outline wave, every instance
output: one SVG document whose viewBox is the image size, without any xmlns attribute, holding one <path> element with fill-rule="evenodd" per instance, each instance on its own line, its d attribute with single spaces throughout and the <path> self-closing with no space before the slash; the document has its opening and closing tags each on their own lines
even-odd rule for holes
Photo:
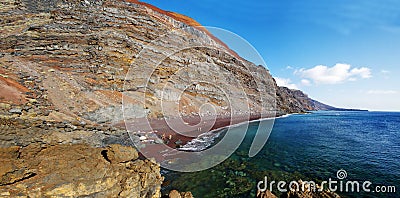
<svg viewBox="0 0 400 198">
<path fill-rule="evenodd" d="M 217 129 L 219 130 L 215 130 L 204 133 L 200 135 L 196 138 L 190 141 L 186 144 L 178 149 L 178 150 L 185 151 L 197 152 L 202 151 L 210 147 L 215 141 L 222 133 L 223 129 Z"/>
<path fill-rule="evenodd" d="M 242 126 L 240 125 L 251 123 L 264 121 L 268 120 L 272 120 L 286 118 L 294 114 L 286 114 L 278 117 L 268 118 L 257 119 L 257 120 L 246 121 L 239 123 L 212 130 L 208 132 L 202 134 L 187 143 L 178 149 L 178 150 L 182 151 L 197 152 L 202 151 L 207 149 L 214 144 L 215 140 L 220 137 L 223 132 L 227 131 L 227 128 L 235 127 Z"/>
</svg>

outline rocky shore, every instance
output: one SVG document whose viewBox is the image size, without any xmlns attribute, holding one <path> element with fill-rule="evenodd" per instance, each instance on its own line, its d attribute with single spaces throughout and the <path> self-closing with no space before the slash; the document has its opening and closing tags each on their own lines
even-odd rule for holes
<svg viewBox="0 0 400 198">
<path fill-rule="evenodd" d="M 196 132 L 200 133 L 243 121 L 243 117 L 257 119 L 266 110 L 280 114 L 312 110 L 312 106 L 302 106 L 304 97 L 295 97 L 291 90 L 281 91 L 267 69 L 244 60 L 204 29 L 192 26 L 200 24 L 189 18 L 175 13 L 162 11 L 150 5 L 134 1 L 82 0 L 5 0 L 0 2 L 0 190 L 0 196 L 11 197 L 160 197 L 163 178 L 160 173 L 160 167 L 155 161 L 141 158 L 131 142 L 140 139 L 140 133 L 130 137 L 123 126 L 124 114 L 133 120 L 150 119 L 154 129 L 159 131 L 158 138 L 167 137 L 169 146 L 175 148 L 192 139 L 196 134 L 189 138 L 175 134 L 165 126 L 163 118 L 181 115 L 185 117 L 196 115 L 185 121 L 189 124 L 197 124 L 201 107 L 208 102 L 216 107 L 215 114 L 220 116 L 209 128 L 205 127 Z M 167 58 L 163 56 L 189 43 L 203 46 L 181 51 Z M 162 112 L 163 92 L 168 100 L 167 108 L 179 106 L 180 112 L 170 111 Z M 174 191 L 169 192 L 169 197 L 192 197 L 191 193 Z M 138 54 L 150 43 L 154 44 L 147 56 L 139 58 Z M 181 88 L 187 88 L 179 101 L 173 100 Z M 154 69 L 153 61 L 161 56 L 166 59 Z M 155 70 L 149 79 L 140 75 L 148 70 Z M 168 83 L 174 84 L 171 90 L 164 91 L 163 87 Z M 184 68 L 186 72 L 177 78 L 172 77 Z M 201 80 L 212 83 L 193 83 L 191 79 Z M 156 37 L 170 33 L 174 33 L 161 40 Z M 232 85 L 237 81 L 242 89 Z M 132 67 L 137 70 L 129 76 Z M 211 84 L 218 84 L 222 91 Z M 269 100 L 264 102 L 262 95 Z M 140 130 L 140 124 L 134 125 Z M 230 122 L 233 116 L 234 123 Z"/>
<path fill-rule="evenodd" d="M 134 148 L 117 145 L 112 145 L 102 148 L 96 148 L 82 144 L 67 145 L 69 144 L 56 145 L 31 144 L 25 147 L 14 146 L 5 148 L 0 148 L 0 162 L 2 165 L 0 169 L 0 195 L 14 197 L 20 196 L 39 197 L 78 197 L 82 196 L 99 197 L 160 197 L 160 187 L 163 179 L 160 173 L 160 167 L 155 163 L 148 160 L 142 160 L 138 159 L 138 153 Z"/>
</svg>

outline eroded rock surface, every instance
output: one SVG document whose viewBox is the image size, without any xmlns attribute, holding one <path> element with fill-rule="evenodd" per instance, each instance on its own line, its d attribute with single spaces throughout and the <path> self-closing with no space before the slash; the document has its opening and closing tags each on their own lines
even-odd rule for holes
<svg viewBox="0 0 400 198">
<path fill-rule="evenodd" d="M 42 197 L 50 196 L 63 197 L 77 197 L 81 196 L 100 197 L 160 197 L 160 186 L 163 180 L 160 174 L 160 167 L 149 160 L 139 160 L 137 151 L 133 148 L 119 145 L 111 145 L 105 148 L 96 148 L 86 145 L 81 144 L 73 145 L 51 145 L 31 144 L 26 147 L 16 147 L 0 148 L 0 191 L 0 195 L 7 195 L 12 197 L 19 196 Z"/>
<path fill-rule="evenodd" d="M 193 198 L 193 196 L 191 192 L 180 192 L 176 190 L 171 190 L 168 195 L 169 198 Z"/>
<path fill-rule="evenodd" d="M 0 101 L 21 105 L 29 102 L 31 109 L 24 113 L 36 116 L 49 116 L 53 119 L 75 120 L 79 118 L 94 122 L 111 124 L 123 121 L 122 106 L 128 118 L 191 115 L 199 113 L 200 107 L 207 103 L 214 105 L 216 112 L 204 112 L 231 116 L 243 114 L 258 113 L 275 110 L 275 94 L 276 84 L 270 74 L 264 67 L 255 65 L 241 58 L 201 27 L 193 27 L 186 24 L 198 24 L 189 18 L 173 13 L 161 11 L 137 2 L 102 0 L 98 1 L 90 0 L 85 1 L 49 0 L 30 1 L 26 0 L 10 0 L 1 2 L 0 13 L 1 17 L 0 42 L 0 85 L 8 90 L 6 95 L 2 91 Z M 124 96 L 124 106 L 121 105 Z"/>
</svg>

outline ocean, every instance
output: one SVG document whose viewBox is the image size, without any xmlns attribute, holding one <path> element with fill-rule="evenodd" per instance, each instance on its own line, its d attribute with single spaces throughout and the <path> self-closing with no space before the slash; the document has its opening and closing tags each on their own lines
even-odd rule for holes
<svg viewBox="0 0 400 198">
<path fill-rule="evenodd" d="M 244 140 L 235 153 L 222 163 L 210 169 L 192 173 L 181 173 L 164 170 L 163 172 L 166 179 L 164 190 L 175 189 L 182 191 L 191 191 L 195 197 L 255 197 L 258 181 L 264 181 L 265 177 L 270 181 L 283 181 L 287 182 L 300 180 L 307 181 L 314 181 L 318 184 L 330 178 L 339 182 L 356 181 L 360 184 L 360 192 L 352 192 L 350 188 L 336 191 L 341 197 L 400 197 L 400 113 L 392 112 L 377 112 L 351 111 L 347 112 L 329 111 L 321 111 L 308 114 L 297 114 L 275 120 L 274 126 L 267 143 L 255 157 L 248 157 L 248 152 L 260 122 L 254 122 L 250 123 Z M 371 191 L 366 193 L 361 186 L 365 181 L 372 183 L 366 189 Z M 387 191 L 391 191 L 395 188 L 396 192 L 376 193 L 377 188 Z M 276 187 L 272 189 L 273 194 L 281 195 L 280 191 Z M 338 170 L 347 175 L 338 179 Z"/>
</svg>

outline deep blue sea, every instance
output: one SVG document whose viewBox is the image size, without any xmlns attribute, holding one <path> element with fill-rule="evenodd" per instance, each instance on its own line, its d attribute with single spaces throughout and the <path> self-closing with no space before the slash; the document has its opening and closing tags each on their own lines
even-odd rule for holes
<svg viewBox="0 0 400 198">
<path fill-rule="evenodd" d="M 400 113 L 388 112 L 341 112 L 331 111 L 325 112 L 321 111 L 309 114 L 293 115 L 275 120 L 275 124 L 267 143 L 258 155 L 251 158 L 247 156 L 249 149 L 258 126 L 258 122 L 251 123 L 247 131 L 246 138 L 234 154 L 224 162 L 214 168 L 199 172 L 191 173 L 178 173 L 170 172 L 165 174 L 167 183 L 166 189 L 178 189 L 182 191 L 191 191 L 195 197 L 254 197 L 256 192 L 256 184 L 266 176 L 271 180 L 280 181 L 312 180 L 318 182 L 331 178 L 336 179 L 337 170 L 344 170 L 348 173 L 344 181 L 370 181 L 372 190 L 378 185 L 396 186 L 396 193 L 353 193 L 337 192 L 343 197 L 400 197 Z M 279 195 L 277 191 L 272 192 Z"/>
</svg>

